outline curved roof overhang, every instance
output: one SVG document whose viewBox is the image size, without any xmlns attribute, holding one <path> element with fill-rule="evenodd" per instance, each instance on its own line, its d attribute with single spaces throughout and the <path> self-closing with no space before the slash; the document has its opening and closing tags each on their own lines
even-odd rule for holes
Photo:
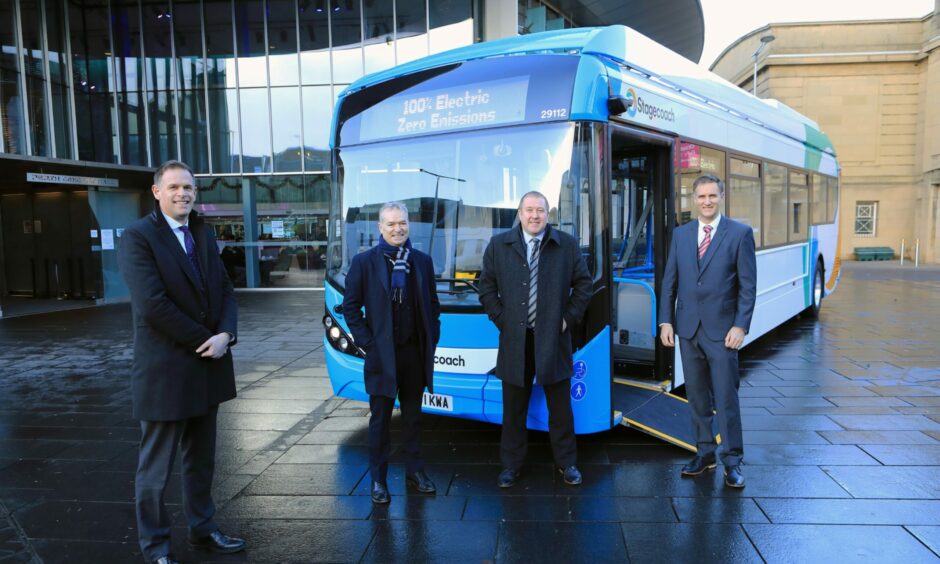
<svg viewBox="0 0 940 564">
<path fill-rule="evenodd" d="M 672 0 L 665 2 L 658 0 L 553 0 L 551 4 L 573 20 L 579 26 L 586 27 L 614 25 L 618 24 L 627 26 L 645 35 L 696 63 L 701 59 L 704 43 L 704 16 L 700 0 Z"/>
</svg>

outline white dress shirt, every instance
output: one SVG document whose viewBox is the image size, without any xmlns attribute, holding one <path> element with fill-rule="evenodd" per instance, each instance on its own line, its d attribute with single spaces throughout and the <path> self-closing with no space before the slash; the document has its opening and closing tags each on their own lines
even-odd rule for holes
<svg viewBox="0 0 940 564">
<path fill-rule="evenodd" d="M 699 220 L 697 246 L 700 246 L 705 237 L 705 232 L 704 228 L 706 224 Z M 710 225 L 712 227 L 711 236 L 713 240 L 721 219 L 721 215 L 719 211 L 712 223 L 706 225 Z"/>
<path fill-rule="evenodd" d="M 185 237 L 184 233 L 180 229 L 181 226 L 187 226 L 188 224 L 181 223 L 177 221 L 161 211 L 167 223 L 183 248 L 184 252 L 186 252 Z"/>
<path fill-rule="evenodd" d="M 546 230 L 544 230 L 538 234 L 533 236 L 523 229 L 522 231 L 526 247 L 527 259 L 530 263 L 532 258 L 532 254 L 531 241 L 534 239 L 539 239 L 539 246 L 544 243 L 544 237 L 546 233 Z"/>
</svg>

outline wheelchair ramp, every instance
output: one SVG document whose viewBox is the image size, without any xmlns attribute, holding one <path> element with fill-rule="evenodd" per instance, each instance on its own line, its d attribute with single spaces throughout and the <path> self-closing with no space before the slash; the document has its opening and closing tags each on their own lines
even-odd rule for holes
<svg viewBox="0 0 940 564">
<path fill-rule="evenodd" d="M 654 384 L 615 378 L 613 389 L 613 408 L 622 413 L 621 425 L 634 428 L 645 433 L 690 451 L 696 452 L 695 440 L 693 436 L 688 402 L 683 398 L 668 392 Z"/>
</svg>

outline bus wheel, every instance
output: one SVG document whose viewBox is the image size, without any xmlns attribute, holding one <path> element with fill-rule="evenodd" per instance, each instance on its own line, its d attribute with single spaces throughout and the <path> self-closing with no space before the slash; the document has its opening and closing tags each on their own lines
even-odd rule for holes
<svg viewBox="0 0 940 564">
<path fill-rule="evenodd" d="M 825 275 L 824 268 L 822 261 L 818 261 L 815 269 L 811 291 L 811 305 L 805 310 L 808 315 L 818 319 L 825 291 L 824 286 Z"/>
</svg>

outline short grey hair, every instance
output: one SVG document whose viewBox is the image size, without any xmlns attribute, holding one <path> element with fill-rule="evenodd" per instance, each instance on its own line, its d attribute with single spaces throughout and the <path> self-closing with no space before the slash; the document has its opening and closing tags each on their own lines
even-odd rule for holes
<svg viewBox="0 0 940 564">
<path fill-rule="evenodd" d="M 546 211 L 548 211 L 550 207 L 549 200 L 545 195 L 538 191 L 529 191 L 523 195 L 519 202 L 518 208 L 516 209 L 520 210 L 522 209 L 524 200 L 529 197 L 538 197 L 542 199 L 545 204 Z"/>
<path fill-rule="evenodd" d="M 407 206 L 403 202 L 397 201 L 390 201 L 383 204 L 379 210 L 378 217 L 378 222 L 381 223 L 383 214 L 385 213 L 385 211 L 394 209 L 400 211 L 404 216 L 407 221 L 408 217 L 408 210 Z"/>
</svg>

